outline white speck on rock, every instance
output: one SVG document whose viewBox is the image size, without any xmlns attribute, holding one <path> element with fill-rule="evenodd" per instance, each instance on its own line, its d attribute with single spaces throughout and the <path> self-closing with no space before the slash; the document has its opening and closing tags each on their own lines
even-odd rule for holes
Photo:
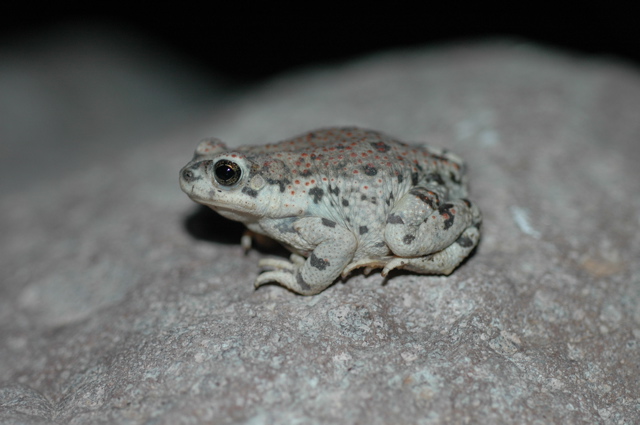
<svg viewBox="0 0 640 425">
<path fill-rule="evenodd" d="M 520 230 L 524 233 L 535 238 L 539 238 L 541 235 L 539 231 L 533 228 L 530 222 L 528 210 L 520 207 L 512 206 L 511 211 L 514 221 Z"/>
</svg>

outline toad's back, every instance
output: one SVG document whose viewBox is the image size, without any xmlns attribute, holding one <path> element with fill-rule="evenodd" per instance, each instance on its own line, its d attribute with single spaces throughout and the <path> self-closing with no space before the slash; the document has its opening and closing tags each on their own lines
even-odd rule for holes
<svg viewBox="0 0 640 425">
<path fill-rule="evenodd" d="M 329 128 L 310 132 L 297 137 L 274 144 L 242 147 L 237 150 L 246 154 L 247 158 L 258 164 L 263 164 L 275 159 L 283 162 L 287 168 L 284 174 L 290 176 L 286 189 L 282 194 L 287 201 L 306 206 L 305 215 L 321 216 L 338 222 L 357 231 L 365 226 L 370 230 L 384 227 L 388 213 L 399 199 L 414 186 L 437 185 L 442 187 L 445 197 L 461 198 L 466 196 L 466 181 L 463 162 L 457 156 L 439 149 L 408 145 L 377 131 L 357 128 Z"/>
</svg>

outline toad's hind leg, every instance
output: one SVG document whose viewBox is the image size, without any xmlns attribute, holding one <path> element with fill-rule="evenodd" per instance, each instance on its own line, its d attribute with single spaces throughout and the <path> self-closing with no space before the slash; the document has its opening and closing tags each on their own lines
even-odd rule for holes
<svg viewBox="0 0 640 425">
<path fill-rule="evenodd" d="M 415 187 L 402 197 L 390 212 L 385 229 L 385 240 L 396 257 L 384 266 L 383 275 L 395 268 L 402 268 L 423 273 L 438 273 L 449 274 L 470 252 L 477 244 L 479 237 L 479 227 L 481 220 L 481 213 L 477 206 L 467 199 L 446 199 L 446 190 L 437 186 Z"/>
<path fill-rule="evenodd" d="M 443 274 L 448 275 L 466 258 L 477 245 L 480 237 L 479 224 L 467 228 L 457 240 L 446 248 L 433 254 L 415 258 L 401 258 L 397 257 L 387 263 L 381 273 L 385 277 L 392 269 L 403 269 L 419 273 L 428 274 Z"/>
</svg>

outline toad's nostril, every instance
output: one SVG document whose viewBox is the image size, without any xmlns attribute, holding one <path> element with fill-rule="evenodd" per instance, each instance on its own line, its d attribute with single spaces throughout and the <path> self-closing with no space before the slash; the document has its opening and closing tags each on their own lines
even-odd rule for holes
<svg viewBox="0 0 640 425">
<path fill-rule="evenodd" d="M 187 182 L 191 182 L 197 179 L 193 170 L 188 169 L 184 169 L 181 174 L 182 174 L 182 179 Z"/>
</svg>

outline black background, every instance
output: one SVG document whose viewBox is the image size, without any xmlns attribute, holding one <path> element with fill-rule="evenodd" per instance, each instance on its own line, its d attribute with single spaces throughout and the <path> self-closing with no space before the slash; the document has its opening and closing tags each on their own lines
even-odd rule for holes
<svg viewBox="0 0 640 425">
<path fill-rule="evenodd" d="M 229 9 L 229 4 L 210 2 L 205 9 L 195 10 L 184 4 L 174 3 L 164 7 L 150 1 L 143 6 L 139 5 L 120 10 L 105 10 L 100 7 L 78 9 L 59 4 L 20 6 L 1 10 L 0 43 L 12 45 L 76 26 L 113 29 L 133 34 L 143 40 L 178 55 L 184 60 L 212 73 L 242 81 L 257 81 L 296 67 L 334 62 L 360 55 L 393 48 L 406 48 L 469 40 L 473 41 L 496 38 L 514 38 L 576 53 L 612 57 L 637 65 L 640 61 L 640 23 L 631 10 L 600 2 L 592 6 L 577 2 L 572 10 L 559 11 L 558 6 L 535 5 L 528 10 L 519 5 L 515 8 L 496 7 L 491 10 L 483 3 L 471 9 L 467 6 L 453 4 L 449 11 L 431 10 L 432 4 L 426 3 L 426 9 L 403 10 L 400 6 L 371 12 L 364 4 L 357 12 L 328 4 L 306 4 L 307 10 L 257 10 L 249 3 Z"/>
</svg>

